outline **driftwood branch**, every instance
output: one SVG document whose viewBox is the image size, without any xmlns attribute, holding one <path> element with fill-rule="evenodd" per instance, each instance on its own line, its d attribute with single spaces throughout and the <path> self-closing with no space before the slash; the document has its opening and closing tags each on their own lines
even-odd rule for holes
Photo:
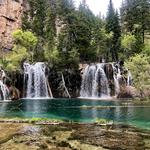
<svg viewBox="0 0 150 150">
<path fill-rule="evenodd" d="M 71 98 L 71 97 L 67 88 L 65 84 L 65 82 L 64 78 L 63 73 L 61 73 L 62 81 L 62 83 L 69 98 Z"/>
<path fill-rule="evenodd" d="M 51 98 L 53 98 L 53 96 L 50 85 L 47 78 L 46 79 L 48 90 L 49 93 Z"/>
</svg>

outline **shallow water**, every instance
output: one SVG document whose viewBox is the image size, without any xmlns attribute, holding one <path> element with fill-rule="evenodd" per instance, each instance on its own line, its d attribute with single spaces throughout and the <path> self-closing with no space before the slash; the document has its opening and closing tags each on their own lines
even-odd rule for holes
<svg viewBox="0 0 150 150">
<path fill-rule="evenodd" d="M 149 114 L 150 110 L 150 106 L 148 105 L 135 105 L 130 101 L 123 101 L 115 100 L 117 101 L 107 100 L 99 100 L 77 99 L 36 99 L 38 100 L 34 99 L 33 100 L 29 99 L 22 99 L 22 100 L 10 102 L 4 102 L 0 103 L 0 118 L 10 118 L 14 117 L 27 118 L 40 118 L 61 119 L 70 121 L 85 122 L 95 122 L 98 118 L 102 118 L 106 119 L 111 120 L 116 123 L 120 123 L 129 124 L 142 128 L 146 129 L 150 129 L 150 116 Z"/>
</svg>

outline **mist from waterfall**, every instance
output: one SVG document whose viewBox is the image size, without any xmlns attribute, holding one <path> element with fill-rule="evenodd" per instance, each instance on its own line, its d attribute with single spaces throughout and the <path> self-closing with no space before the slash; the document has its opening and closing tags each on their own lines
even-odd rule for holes
<svg viewBox="0 0 150 150">
<path fill-rule="evenodd" d="M 52 98 L 51 90 L 50 90 L 48 81 L 45 74 L 46 69 L 46 65 L 42 62 L 38 62 L 36 63 L 31 65 L 28 63 L 24 63 L 24 76 L 25 88 L 24 90 L 26 91 L 25 96 L 27 98 L 47 98 L 51 97 Z"/>
</svg>

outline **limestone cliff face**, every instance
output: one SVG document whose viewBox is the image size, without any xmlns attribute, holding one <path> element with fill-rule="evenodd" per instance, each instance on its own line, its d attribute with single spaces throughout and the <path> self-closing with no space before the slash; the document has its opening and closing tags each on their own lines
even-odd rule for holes
<svg viewBox="0 0 150 150">
<path fill-rule="evenodd" d="M 11 35 L 13 31 L 21 27 L 21 17 L 23 13 L 25 6 L 25 0 L 0 0 L 0 43 L 2 47 L 6 50 L 8 50 L 12 48 L 12 43 L 13 43 L 12 39 L 12 35 Z"/>
</svg>

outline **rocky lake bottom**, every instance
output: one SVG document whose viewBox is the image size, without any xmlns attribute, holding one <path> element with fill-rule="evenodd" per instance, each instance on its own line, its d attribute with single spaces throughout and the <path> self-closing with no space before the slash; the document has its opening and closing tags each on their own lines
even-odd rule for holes
<svg viewBox="0 0 150 150">
<path fill-rule="evenodd" d="M 5 122 L 0 122 L 0 150 L 150 150 L 150 130 L 144 130 L 129 126 L 125 125 L 104 125 L 96 123 L 57 123 L 48 122 L 45 124 L 39 122 L 29 123 Z"/>
</svg>

